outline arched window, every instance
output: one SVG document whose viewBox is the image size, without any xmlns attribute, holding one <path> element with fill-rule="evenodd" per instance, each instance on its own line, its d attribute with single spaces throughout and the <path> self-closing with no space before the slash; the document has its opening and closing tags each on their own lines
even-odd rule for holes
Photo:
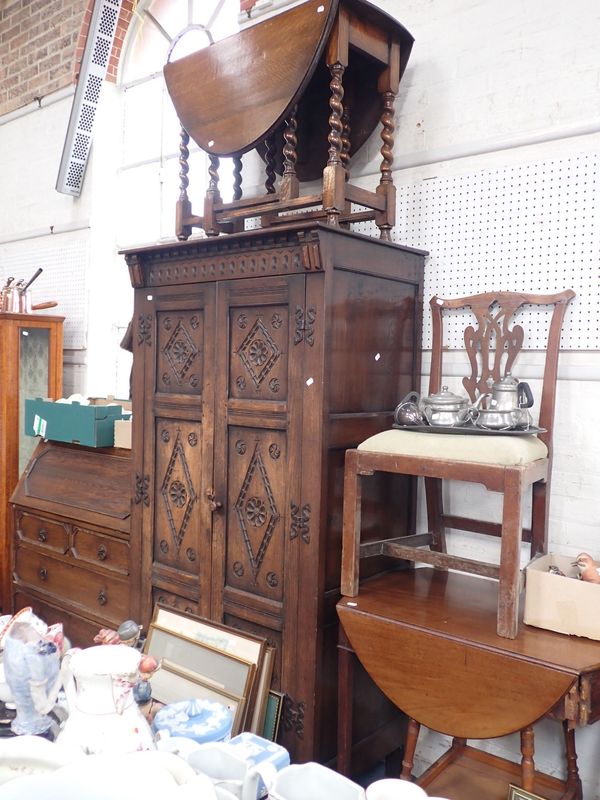
<svg viewBox="0 0 600 800">
<path fill-rule="evenodd" d="M 174 214 L 179 190 L 179 154 L 180 126 L 165 86 L 162 71 L 167 59 L 174 60 L 224 38 L 238 30 L 239 0 L 140 0 L 135 9 L 122 53 L 118 84 L 123 94 L 122 155 L 118 179 L 119 212 L 117 237 L 120 247 L 175 237 Z M 201 206 L 207 178 L 207 160 L 204 153 L 190 145 L 190 196 L 195 206 Z"/>
</svg>

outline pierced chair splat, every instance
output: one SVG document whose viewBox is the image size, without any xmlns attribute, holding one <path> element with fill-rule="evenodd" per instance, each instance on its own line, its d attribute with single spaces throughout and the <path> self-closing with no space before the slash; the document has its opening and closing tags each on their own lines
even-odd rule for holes
<svg viewBox="0 0 600 800">
<path fill-rule="evenodd" d="M 550 296 L 508 292 L 489 293 L 454 299 L 432 298 L 430 302 L 432 317 L 432 363 L 429 386 L 429 394 L 440 391 L 443 372 L 443 322 L 448 313 L 469 308 L 477 321 L 464 329 L 464 343 L 472 373 L 463 379 L 463 385 L 472 402 L 489 390 L 489 379 L 497 382 L 513 369 L 524 342 L 524 330 L 514 319 L 524 307 L 549 314 L 539 412 L 539 427 L 545 430 L 537 435 L 502 436 L 447 434 L 428 435 L 408 429 L 392 429 L 372 436 L 355 449 L 347 451 L 345 465 L 342 576 L 342 595 L 357 596 L 359 586 L 359 558 L 373 555 L 383 555 L 484 576 L 498 580 L 497 634 L 512 639 L 517 635 L 520 587 L 520 542 L 529 542 L 531 556 L 547 551 L 549 493 L 552 462 L 552 439 L 560 337 L 565 311 L 576 293 L 567 290 Z M 361 480 L 377 470 L 425 478 L 428 531 L 420 534 L 361 545 Z M 503 493 L 502 520 L 498 523 L 453 515 L 444 510 L 442 494 L 443 479 L 482 484 L 490 491 Z M 499 564 L 448 554 L 446 546 L 446 528 L 500 537 Z M 531 528 L 522 528 L 523 497 L 526 490 L 532 491 Z"/>
</svg>

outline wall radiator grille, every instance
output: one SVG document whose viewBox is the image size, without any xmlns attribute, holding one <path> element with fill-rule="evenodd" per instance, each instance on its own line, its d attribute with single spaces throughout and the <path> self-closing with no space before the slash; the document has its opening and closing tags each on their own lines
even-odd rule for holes
<svg viewBox="0 0 600 800">
<path fill-rule="evenodd" d="M 81 193 L 92 141 L 93 126 L 104 78 L 107 70 L 120 12 L 121 0 L 96 0 L 82 61 L 79 77 L 72 107 L 55 190 L 61 193 L 78 197 Z"/>
</svg>

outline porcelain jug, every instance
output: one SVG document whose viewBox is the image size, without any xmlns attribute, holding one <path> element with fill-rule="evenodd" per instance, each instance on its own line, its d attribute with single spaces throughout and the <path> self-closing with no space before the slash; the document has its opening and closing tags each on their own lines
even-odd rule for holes
<svg viewBox="0 0 600 800">
<path fill-rule="evenodd" d="M 68 706 L 69 715 L 57 739 L 60 743 L 78 746 L 87 753 L 123 753 L 156 748 L 153 735 L 148 723 L 140 711 L 133 697 L 133 687 L 139 676 L 138 671 L 141 653 L 133 648 L 119 644 L 115 645 L 99 645 L 74 652 L 70 651 L 64 656 L 61 670 Z"/>
<path fill-rule="evenodd" d="M 320 764 L 313 762 L 308 762 L 303 764 L 293 764 L 282 769 L 277 775 L 269 792 L 269 800 L 332 800 L 365 800 L 365 793 L 362 787 L 336 772 Z"/>
</svg>

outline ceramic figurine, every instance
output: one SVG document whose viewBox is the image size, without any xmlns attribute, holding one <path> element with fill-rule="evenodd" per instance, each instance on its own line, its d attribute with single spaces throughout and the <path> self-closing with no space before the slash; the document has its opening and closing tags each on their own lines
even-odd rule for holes
<svg viewBox="0 0 600 800">
<path fill-rule="evenodd" d="M 592 583 L 600 583 L 600 567 L 588 553 L 583 552 L 578 555 L 572 565 L 578 567 L 580 578 L 584 581 Z"/>
<path fill-rule="evenodd" d="M 143 627 L 132 620 L 126 620 L 118 627 L 117 632 L 123 645 L 134 646 L 137 644 Z"/>
<path fill-rule="evenodd" d="M 94 644 L 101 645 L 108 645 L 123 644 L 127 646 L 135 646 L 139 639 L 142 627 L 132 620 L 125 620 L 118 628 L 117 630 L 102 628 L 94 638 Z"/>
<path fill-rule="evenodd" d="M 15 734 L 44 734 L 51 726 L 52 720 L 48 715 L 56 702 L 61 682 L 59 649 L 54 642 L 44 640 L 30 622 L 14 622 L 3 640 L 4 648 L 3 658 L 5 675 L 17 713 L 11 724 L 11 728 Z"/>
</svg>

